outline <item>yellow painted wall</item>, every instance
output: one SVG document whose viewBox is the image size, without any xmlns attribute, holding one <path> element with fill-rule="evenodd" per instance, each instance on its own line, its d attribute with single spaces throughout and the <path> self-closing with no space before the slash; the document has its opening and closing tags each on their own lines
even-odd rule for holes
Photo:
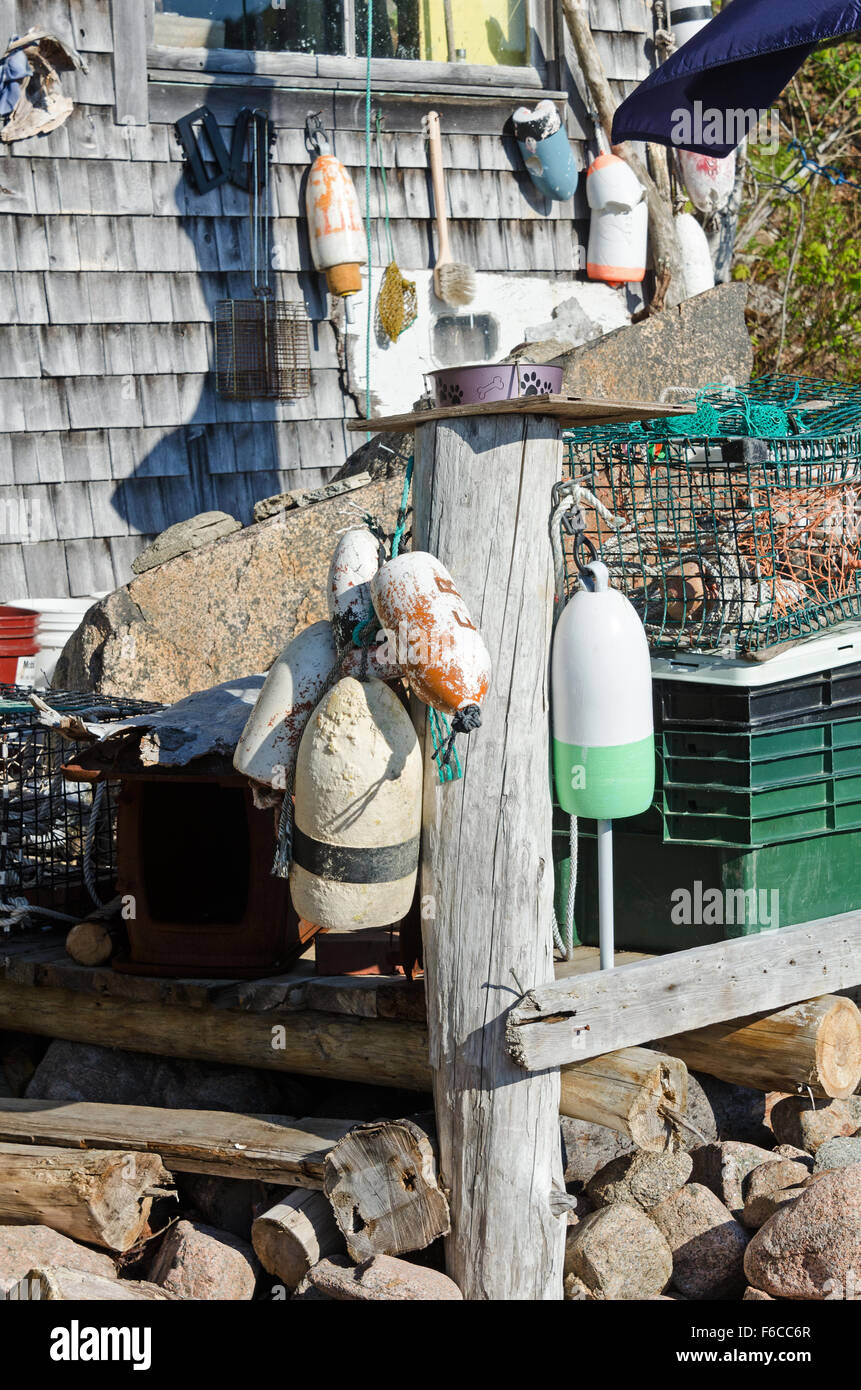
<svg viewBox="0 0 861 1390">
<path fill-rule="evenodd" d="M 466 62 L 489 65 L 524 66 L 527 62 L 527 29 L 526 20 L 527 0 L 451 0 L 454 30 L 455 48 L 466 49 Z M 448 55 L 443 0 L 419 0 L 421 55 L 424 60 L 447 61 Z"/>
</svg>

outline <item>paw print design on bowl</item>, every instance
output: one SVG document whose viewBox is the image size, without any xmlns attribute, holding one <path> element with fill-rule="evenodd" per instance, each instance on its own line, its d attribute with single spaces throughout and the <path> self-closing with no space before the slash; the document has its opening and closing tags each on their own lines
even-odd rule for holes
<svg viewBox="0 0 861 1390">
<path fill-rule="evenodd" d="M 464 396 L 461 387 L 453 383 L 443 383 L 440 388 L 441 404 L 454 406 L 462 403 Z"/>
<path fill-rule="evenodd" d="M 554 383 L 546 378 L 542 378 L 536 370 L 521 371 L 519 378 L 521 396 L 530 396 L 540 394 L 553 394 Z"/>
</svg>

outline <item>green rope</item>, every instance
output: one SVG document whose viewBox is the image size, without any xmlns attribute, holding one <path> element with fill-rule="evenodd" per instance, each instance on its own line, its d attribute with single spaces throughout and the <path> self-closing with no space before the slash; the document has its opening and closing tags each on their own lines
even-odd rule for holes
<svg viewBox="0 0 861 1390">
<path fill-rule="evenodd" d="M 414 468 L 414 455 L 411 455 L 407 465 L 403 490 L 395 531 L 392 539 L 391 558 L 396 558 L 399 552 L 406 526 L 409 496 Z"/>
<path fill-rule="evenodd" d="M 371 338 L 373 317 L 371 275 L 372 261 L 372 243 L 370 213 L 371 189 L 371 69 L 373 38 L 373 0 L 367 0 L 367 35 L 365 101 L 365 127 L 366 149 L 365 178 L 365 215 L 368 277 L 367 285 L 366 350 L 366 391 L 365 408 L 366 420 L 371 418 Z M 372 436 L 369 429 L 366 434 L 366 441 L 370 441 Z"/>
<path fill-rule="evenodd" d="M 430 707 L 429 712 L 429 720 L 435 760 L 440 783 L 461 779 L 463 773 L 456 746 L 452 748 L 454 767 L 450 762 L 446 763 L 440 755 L 448 742 L 450 737 L 450 725 L 445 715 Z"/>
<path fill-rule="evenodd" d="M 705 438 L 709 437 L 743 435 L 760 438 L 783 438 L 808 428 L 803 418 L 796 413 L 794 427 L 790 420 L 789 411 L 798 397 L 800 387 L 796 386 L 794 396 L 785 403 L 785 407 L 753 400 L 742 391 L 736 391 L 725 403 L 707 400 L 705 391 L 696 396 L 696 409 L 694 413 L 643 422 L 634 422 L 628 427 L 632 435 L 661 435 L 668 437 Z"/>
</svg>

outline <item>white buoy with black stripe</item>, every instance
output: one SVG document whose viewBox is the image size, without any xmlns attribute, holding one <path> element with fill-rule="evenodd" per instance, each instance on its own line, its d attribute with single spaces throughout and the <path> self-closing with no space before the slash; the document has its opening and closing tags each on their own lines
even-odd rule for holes
<svg viewBox="0 0 861 1390">
<path fill-rule="evenodd" d="M 292 899 L 299 916 L 323 928 L 346 930 L 393 925 L 407 915 L 413 900 L 418 868 L 422 797 L 422 760 L 415 729 L 400 699 L 380 680 L 361 682 L 349 676 L 339 681 L 314 710 L 300 744 L 295 775 L 295 814 L 290 881 Z"/>
<path fill-rule="evenodd" d="M 668 17 L 669 26 L 675 37 L 676 47 L 680 48 L 714 18 L 710 3 L 689 4 L 682 0 L 675 3 L 671 0 Z"/>
</svg>

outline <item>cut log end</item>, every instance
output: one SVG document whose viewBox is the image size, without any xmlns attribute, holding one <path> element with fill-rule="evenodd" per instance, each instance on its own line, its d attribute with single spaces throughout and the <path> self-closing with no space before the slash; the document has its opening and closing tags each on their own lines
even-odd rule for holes
<svg viewBox="0 0 861 1390">
<path fill-rule="evenodd" d="M 113 943 L 111 935 L 104 923 L 95 921 L 84 921 L 73 926 L 66 937 L 65 948 L 68 955 L 78 964 L 92 967 L 107 963 L 111 958 L 113 951 Z"/>
<path fill-rule="evenodd" d="M 687 1104 L 687 1068 L 680 1059 L 643 1048 L 629 1048 L 562 1069 L 560 1109 L 562 1114 L 599 1124 L 624 1134 L 641 1148 L 651 1152 L 662 1152 L 680 1147 L 684 1139 L 675 1116 L 683 1115 Z"/>
</svg>

